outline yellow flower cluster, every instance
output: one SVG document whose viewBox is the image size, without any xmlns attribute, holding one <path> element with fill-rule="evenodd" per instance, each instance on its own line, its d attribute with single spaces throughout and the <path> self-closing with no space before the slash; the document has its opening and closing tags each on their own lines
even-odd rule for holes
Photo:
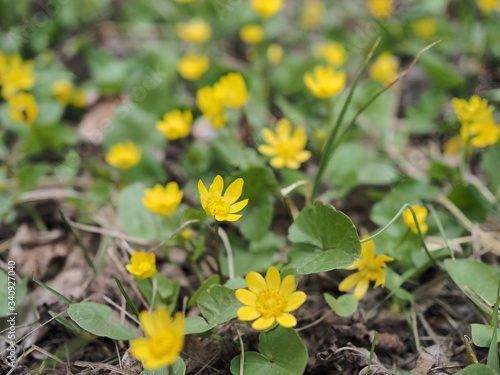
<svg viewBox="0 0 500 375">
<path fill-rule="evenodd" d="M 153 276 L 157 273 L 156 266 L 156 258 L 154 253 L 147 254 L 142 252 L 135 252 L 131 257 L 130 262 L 132 263 L 126 265 L 126 269 L 132 274 L 133 274 L 136 279 L 141 280 L 149 278 Z"/>
<path fill-rule="evenodd" d="M 411 25 L 416 35 L 420 37 L 425 40 L 432 38 L 436 34 L 437 26 L 437 19 L 434 17 L 425 17 L 412 21 Z"/>
<path fill-rule="evenodd" d="M 385 52 L 378 56 L 378 57 L 369 68 L 369 74 L 372 79 L 384 85 L 387 85 L 393 82 L 397 79 L 398 75 L 399 62 L 397 58 L 393 56 L 391 52 Z"/>
<path fill-rule="evenodd" d="M 428 230 L 428 226 L 425 221 L 427 217 L 428 213 L 427 208 L 416 205 L 413 205 L 412 208 L 414 212 L 417 219 L 418 226 L 419 226 L 422 233 L 424 236 Z M 412 213 L 410 209 L 406 209 L 403 213 L 403 219 L 406 226 L 410 228 L 413 233 L 418 234 L 417 224 L 416 224 Z"/>
<path fill-rule="evenodd" d="M 65 80 L 57 80 L 52 86 L 51 90 L 53 95 L 61 104 L 65 106 L 71 103 L 75 108 L 81 108 L 85 106 L 85 93 L 83 89 L 76 89 L 72 82 Z"/>
<path fill-rule="evenodd" d="M 487 99 L 482 99 L 478 96 L 474 95 L 467 101 L 463 99 L 453 98 L 452 103 L 454 111 L 461 123 L 460 137 L 463 143 L 469 142 L 472 147 L 482 148 L 496 144 L 500 138 L 500 127 L 495 121 L 493 114 L 494 107 L 488 105 Z"/>
<path fill-rule="evenodd" d="M 105 156 L 107 163 L 111 165 L 119 168 L 123 170 L 129 169 L 139 163 L 142 155 L 141 151 L 130 141 L 123 143 L 119 143 L 111 147 L 109 151 Z"/>
<path fill-rule="evenodd" d="M 145 207 L 161 216 L 168 216 L 174 214 L 182 199 L 183 195 L 183 191 L 181 190 L 176 182 L 170 182 L 164 187 L 159 184 L 155 185 L 153 189 L 145 189 L 145 197 L 141 198 Z"/>
<path fill-rule="evenodd" d="M 186 137 L 190 134 L 191 126 L 193 119 L 192 111 L 186 110 L 182 112 L 179 110 L 175 110 L 165 114 L 162 120 L 157 122 L 156 125 L 157 130 L 163 134 L 167 139 L 171 140 L 175 140 Z"/>
<path fill-rule="evenodd" d="M 394 9 L 394 0 L 366 0 L 366 5 L 368 10 L 373 17 L 380 19 L 386 18 L 393 13 Z"/>
<path fill-rule="evenodd" d="M 325 59 L 328 64 L 336 68 L 340 67 L 345 64 L 348 58 L 347 52 L 342 44 L 335 42 L 326 42 L 318 47 L 315 51 L 315 54 L 317 57 Z"/>
<path fill-rule="evenodd" d="M 337 72 L 333 67 L 317 66 L 314 69 L 313 73 L 307 72 L 304 77 L 304 81 L 307 87 L 317 98 L 324 99 L 338 94 L 344 89 L 346 82 L 346 76 L 345 72 L 341 70 Z"/>
<path fill-rule="evenodd" d="M 283 9 L 284 5 L 284 0 L 250 0 L 250 4 L 253 10 L 262 18 L 268 18 L 273 16 Z"/>
<path fill-rule="evenodd" d="M 249 97 L 245 82 L 241 74 L 237 73 L 230 73 L 225 76 L 221 77 L 219 81 L 212 86 L 206 86 L 197 91 L 197 105 L 204 115 L 211 123 L 215 128 L 219 129 L 225 126 L 226 118 L 224 107 L 239 109 L 245 105 Z"/>
<path fill-rule="evenodd" d="M 185 79 L 191 81 L 196 81 L 204 74 L 208 71 L 210 64 L 209 58 L 206 54 L 202 53 L 198 53 L 188 52 L 178 61 L 177 65 L 177 69 L 180 75 Z"/>
</svg>

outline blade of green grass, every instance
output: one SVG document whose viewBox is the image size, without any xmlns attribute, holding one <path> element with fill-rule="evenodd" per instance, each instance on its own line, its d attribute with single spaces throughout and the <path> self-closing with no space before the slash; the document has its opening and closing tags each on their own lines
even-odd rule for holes
<svg viewBox="0 0 500 375">
<path fill-rule="evenodd" d="M 128 305 L 136 317 L 139 317 L 139 311 L 123 287 L 121 282 L 120 281 L 117 277 L 114 277 L 114 279 L 116 283 L 120 290 Z"/>
<path fill-rule="evenodd" d="M 491 322 L 491 326 L 493 327 L 493 334 L 492 339 L 488 353 L 487 361 L 487 365 L 491 368 L 497 373 L 500 373 L 500 369 L 498 347 L 497 336 L 498 316 L 498 310 L 500 299 L 499 300 L 500 292 L 500 282 L 497 291 L 497 297 L 495 305 L 493 310 Z"/>
<path fill-rule="evenodd" d="M 44 283 L 32 275 L 32 280 L 34 281 L 41 286 L 69 304 L 72 304 L 73 302 L 55 290 L 48 286 Z"/>
</svg>

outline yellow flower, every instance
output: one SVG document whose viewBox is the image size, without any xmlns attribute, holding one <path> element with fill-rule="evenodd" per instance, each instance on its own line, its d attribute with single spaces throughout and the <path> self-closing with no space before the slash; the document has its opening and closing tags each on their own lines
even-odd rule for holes
<svg viewBox="0 0 500 375">
<path fill-rule="evenodd" d="M 157 273 L 156 266 L 156 261 L 155 254 L 151 253 L 147 254 L 142 252 L 135 252 L 131 257 L 131 264 L 127 264 L 126 268 L 136 279 L 141 280 L 149 278 L 153 276 Z"/>
<path fill-rule="evenodd" d="M 380 55 L 369 68 L 369 74 L 372 79 L 384 85 L 390 84 L 396 80 L 398 76 L 398 72 L 399 63 L 397 58 L 393 56 L 390 52 L 385 52 Z"/>
<path fill-rule="evenodd" d="M 274 66 L 279 65 L 282 60 L 282 59 L 284 52 L 282 46 L 278 44 L 274 43 L 270 44 L 267 50 L 267 57 L 270 64 Z"/>
<path fill-rule="evenodd" d="M 458 155 L 463 147 L 464 143 L 460 135 L 456 135 L 445 142 L 443 146 L 443 151 L 445 155 L 453 156 L 454 155 Z"/>
<path fill-rule="evenodd" d="M 221 77 L 219 81 L 214 86 L 215 94 L 219 99 L 222 104 L 227 107 L 238 109 L 244 106 L 248 100 L 249 96 L 244 79 L 240 73 L 230 73 L 225 76 Z"/>
<path fill-rule="evenodd" d="M 325 8 L 324 4 L 322 0 L 306 0 L 301 15 L 300 22 L 302 27 L 306 29 L 311 29 L 316 27 L 320 25 L 322 21 L 325 12 Z"/>
<path fill-rule="evenodd" d="M 340 69 L 337 73 L 333 67 L 315 66 L 313 73 L 307 72 L 304 77 L 304 81 L 309 90 L 318 98 L 323 99 L 336 95 L 345 88 L 346 80 L 346 73 Z"/>
<path fill-rule="evenodd" d="M 173 364 L 177 359 L 181 351 L 184 344 L 185 328 L 185 322 L 182 314 L 176 313 L 173 319 L 167 310 L 163 308 L 158 308 L 154 314 L 144 311 L 140 313 L 139 318 L 143 330 L 147 337 L 134 339 L 130 341 L 130 347 L 132 355 L 143 362 L 144 368 L 148 370 L 156 370 L 162 367 Z"/>
<path fill-rule="evenodd" d="M 153 189 L 145 189 L 145 197 L 142 198 L 142 202 L 146 208 L 162 216 L 168 216 L 174 214 L 183 197 L 183 191 L 181 190 L 176 182 L 170 182 L 164 187 L 159 184 L 155 185 Z"/>
<path fill-rule="evenodd" d="M 38 115 L 38 108 L 35 99 L 31 94 L 23 92 L 19 92 L 10 96 L 7 100 L 8 102 L 8 114 L 11 119 L 16 122 L 21 122 L 27 125 L 30 125 L 34 122 Z"/>
<path fill-rule="evenodd" d="M 460 133 L 462 141 L 465 143 L 470 137 L 470 143 L 473 147 L 482 148 L 492 145 L 496 144 L 500 138 L 500 126 L 496 123 L 491 115 L 488 119 L 483 122 L 474 122 L 470 124 L 462 124 Z"/>
<path fill-rule="evenodd" d="M 495 11 L 500 11 L 500 0 L 477 0 L 477 4 L 479 8 L 483 13 L 488 14 L 489 14 Z"/>
<path fill-rule="evenodd" d="M 75 90 L 72 101 L 72 105 L 76 108 L 81 108 L 85 107 L 86 101 L 86 94 L 84 89 L 80 88 Z"/>
<path fill-rule="evenodd" d="M 23 90 L 30 90 L 33 86 L 35 82 L 35 74 L 33 70 L 33 61 L 23 61 L 20 55 L 16 54 L 8 58 L 7 65 L 2 75 L 2 95 L 6 100 L 17 92 Z"/>
<path fill-rule="evenodd" d="M 242 27 L 240 30 L 240 37 L 245 43 L 250 44 L 256 44 L 260 42 L 264 39 L 264 31 L 260 25 L 254 24 L 250 24 L 252 25 L 247 25 Z"/>
<path fill-rule="evenodd" d="M 361 300 L 367 292 L 371 281 L 375 281 L 374 288 L 380 286 L 384 287 L 385 279 L 385 272 L 386 262 L 393 261 L 394 259 L 388 256 L 384 255 L 375 256 L 375 247 L 373 241 L 369 241 L 362 243 L 362 250 L 359 258 L 355 263 L 345 269 L 351 270 L 358 269 L 358 271 L 345 278 L 339 285 L 339 291 L 346 291 L 354 287 L 354 296 L 357 300 Z"/>
<path fill-rule="evenodd" d="M 425 221 L 427 217 L 428 213 L 427 208 L 416 205 L 413 205 L 412 208 L 415 213 L 417 220 L 418 224 L 423 235 L 425 235 L 428 229 L 428 227 Z M 413 233 L 418 234 L 417 226 L 414 220 L 412 213 L 410 209 L 406 209 L 403 213 L 403 219 L 406 226 L 410 228 Z"/>
<path fill-rule="evenodd" d="M 107 163 L 113 166 L 118 167 L 123 170 L 130 168 L 138 164 L 141 158 L 141 151 L 130 141 L 125 142 L 117 144 L 111 147 L 109 151 L 105 156 Z"/>
<path fill-rule="evenodd" d="M 183 78 L 187 80 L 194 81 L 198 79 L 208 70 L 210 65 L 210 61 L 207 55 L 203 54 L 197 54 L 188 52 L 186 55 L 179 60 L 177 65 L 177 69 L 179 73 Z"/>
<path fill-rule="evenodd" d="M 436 26 L 437 20 L 433 17 L 426 17 L 416 20 L 414 20 L 411 24 L 414 31 L 417 35 L 426 40 L 432 38 L 436 33 Z"/>
<path fill-rule="evenodd" d="M 277 13 L 283 8 L 284 4 L 284 0 L 250 0 L 250 4 L 253 10 L 258 13 L 260 17 L 264 18 L 268 18 L 273 16 Z"/>
<path fill-rule="evenodd" d="M 348 58 L 348 55 L 344 47 L 340 43 L 332 42 L 327 42 L 320 46 L 316 51 L 317 56 L 323 58 L 331 65 L 335 67 L 339 67 L 345 64 Z"/>
<path fill-rule="evenodd" d="M 196 234 L 194 230 L 190 228 L 184 228 L 180 233 L 180 237 L 181 237 L 183 241 L 190 241 L 194 238 L 195 234 Z"/>
<path fill-rule="evenodd" d="M 257 150 L 264 155 L 273 156 L 270 163 L 274 168 L 281 168 L 285 167 L 291 169 L 298 169 L 302 163 L 308 160 L 311 156 L 311 152 L 304 149 L 307 142 L 306 130 L 302 127 L 296 127 L 292 134 L 292 125 L 288 119 L 283 118 L 279 120 L 276 126 L 276 133 L 273 133 L 271 129 L 267 128 L 263 129 L 261 135 L 268 144 L 259 146 Z"/>
<path fill-rule="evenodd" d="M 468 101 L 463 99 L 452 98 L 452 105 L 455 113 L 457 117 L 458 117 L 462 124 L 469 124 L 473 122 L 483 122 L 487 121 L 491 117 L 494 107 L 488 105 L 488 101 L 485 99 L 483 99 L 476 95 L 473 95 Z"/>
<path fill-rule="evenodd" d="M 70 101 L 72 97 L 74 86 L 72 82 L 64 80 L 60 80 L 58 81 L 57 81 L 53 84 L 51 89 L 52 93 L 56 98 L 62 105 L 67 105 Z"/>
<path fill-rule="evenodd" d="M 202 112 L 205 117 L 210 121 L 214 128 L 219 129 L 225 126 L 226 118 L 223 106 L 220 99 L 216 94 L 214 88 L 207 86 L 197 91 L 197 95 L 196 102 L 198 107 Z"/>
<path fill-rule="evenodd" d="M 217 175 L 214 179 L 208 191 L 200 179 L 198 183 L 198 188 L 200 195 L 201 204 L 203 208 L 208 216 L 214 216 L 217 221 L 236 221 L 243 215 L 234 215 L 243 209 L 248 203 L 248 199 L 235 203 L 240 198 L 244 182 L 245 181 L 241 178 L 236 179 L 231 185 L 230 184 L 223 195 L 224 182 L 221 176 Z"/>
<path fill-rule="evenodd" d="M 387 18 L 394 10 L 394 4 L 393 0 L 366 0 L 366 5 L 371 15 L 376 18 Z"/>
<path fill-rule="evenodd" d="M 192 113 L 188 109 L 183 112 L 179 110 L 175 110 L 165 114 L 162 121 L 157 121 L 156 126 L 157 130 L 161 132 L 167 139 L 171 140 L 175 140 L 187 137 L 190 133 L 193 117 Z"/>
<path fill-rule="evenodd" d="M 176 2 L 183 3 L 190 3 L 198 1 L 196 0 L 175 0 Z"/>
<path fill-rule="evenodd" d="M 296 318 L 290 313 L 300 307 L 306 301 L 306 294 L 301 291 L 295 291 L 295 279 L 293 275 L 287 275 L 282 281 L 279 272 L 274 266 L 268 268 L 265 278 L 257 272 L 252 271 L 246 275 L 246 282 L 249 289 L 237 289 L 235 294 L 237 299 L 246 306 L 239 308 L 237 314 L 239 319 L 245 321 L 255 320 L 252 324 L 252 328 L 262 330 L 270 327 L 276 321 L 282 326 L 288 328 L 296 326 L 297 322 Z"/>
<path fill-rule="evenodd" d="M 183 40 L 190 43 L 199 44 L 205 43 L 211 36 L 212 31 L 211 27 L 208 23 L 203 20 L 198 18 L 194 18 L 185 23 L 178 23 L 176 26 L 176 31 L 178 36 Z"/>
</svg>

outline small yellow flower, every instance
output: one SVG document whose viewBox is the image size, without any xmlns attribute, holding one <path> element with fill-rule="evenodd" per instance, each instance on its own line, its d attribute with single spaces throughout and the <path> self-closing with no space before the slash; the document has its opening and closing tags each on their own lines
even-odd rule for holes
<svg viewBox="0 0 500 375">
<path fill-rule="evenodd" d="M 477 4 L 479 8 L 483 13 L 488 14 L 489 14 L 495 11 L 500 11 L 500 0 L 477 0 Z"/>
<path fill-rule="evenodd" d="M 284 0 L 250 0 L 250 4 L 253 10 L 258 13 L 260 17 L 264 18 L 268 18 L 273 16 L 280 11 L 284 6 Z"/>
<path fill-rule="evenodd" d="M 483 122 L 487 121 L 491 117 L 494 107 L 488 105 L 488 101 L 485 99 L 483 99 L 476 95 L 473 95 L 468 101 L 464 99 L 452 98 L 452 104 L 453 108 L 456 115 L 462 123 L 467 125 L 476 122 Z"/>
<path fill-rule="evenodd" d="M 320 46 L 316 51 L 317 56 L 325 59 L 328 63 L 330 65 L 337 68 L 345 64 L 348 58 L 348 54 L 342 44 L 334 42 L 327 42 Z"/>
<path fill-rule="evenodd" d="M 369 68 L 369 74 L 372 79 L 384 85 L 389 84 L 393 82 L 397 79 L 398 75 L 399 62 L 397 58 L 393 56 L 390 52 L 385 52 L 380 55 Z"/>
<path fill-rule="evenodd" d="M 465 143 L 470 139 L 470 143 L 473 147 L 480 148 L 484 148 L 488 146 L 496 144 L 500 138 L 500 126 L 496 124 L 492 116 L 483 122 L 474 122 L 470 124 L 462 124 L 460 133 L 462 141 Z"/>
<path fill-rule="evenodd" d="M 80 88 L 75 90 L 71 103 L 76 108 L 84 108 L 86 104 L 86 93 L 84 89 Z"/>
<path fill-rule="evenodd" d="M 131 257 L 131 264 L 127 264 L 126 268 L 136 279 L 141 280 L 149 278 L 153 276 L 157 273 L 156 266 L 156 261 L 155 254 L 151 253 L 147 254 L 142 252 L 135 252 Z"/>
<path fill-rule="evenodd" d="M 240 37 L 245 43 L 250 44 L 256 44 L 260 42 L 264 39 L 264 31 L 260 25 L 254 24 L 250 24 L 252 25 L 247 25 L 242 27 L 240 30 Z"/>
<path fill-rule="evenodd" d="M 306 130 L 302 127 L 296 127 L 292 134 L 292 125 L 288 119 L 283 118 L 279 120 L 276 126 L 276 133 L 273 133 L 271 129 L 267 128 L 263 129 L 261 134 L 267 144 L 259 146 L 259 152 L 267 156 L 274 156 L 269 163 L 275 168 L 281 168 L 285 167 L 291 169 L 298 169 L 302 163 L 308 160 L 312 155 L 310 151 L 304 150 L 307 142 Z"/>
<path fill-rule="evenodd" d="M 302 27 L 306 29 L 312 29 L 320 25 L 322 21 L 325 12 L 325 8 L 324 4 L 322 0 L 306 0 L 301 15 L 300 22 Z"/>
<path fill-rule="evenodd" d="M 443 151 L 445 155 L 451 156 L 460 154 L 461 151 L 464 146 L 464 143 L 460 135 L 456 135 L 445 142 L 443 146 Z"/>
<path fill-rule="evenodd" d="M 142 198 L 142 202 L 145 207 L 161 216 L 168 216 L 174 214 L 183 197 L 183 191 L 181 190 L 176 182 L 170 182 L 164 187 L 159 184 L 155 185 L 153 189 L 145 189 L 145 197 Z"/>
<path fill-rule="evenodd" d="M 219 129 L 224 127 L 226 123 L 226 118 L 224 108 L 220 98 L 216 94 L 214 88 L 210 86 L 205 86 L 207 87 L 202 88 L 197 91 L 197 95 L 196 102 L 198 107 L 202 112 L 204 116 L 208 119 L 214 128 Z"/>
<path fill-rule="evenodd" d="M 375 281 L 374 288 L 381 286 L 384 287 L 385 281 L 385 271 L 386 263 L 395 260 L 389 256 L 383 255 L 375 256 L 375 247 L 373 241 L 369 241 L 362 243 L 362 250 L 359 259 L 352 265 L 346 268 L 348 270 L 358 269 L 358 271 L 345 278 L 339 285 L 339 291 L 346 291 L 354 287 L 354 296 L 357 300 L 361 300 L 367 292 L 371 281 Z"/>
<path fill-rule="evenodd" d="M 366 0 L 366 5 L 370 13 L 373 17 L 381 19 L 386 18 L 394 11 L 394 0 Z"/>
<path fill-rule="evenodd" d="M 130 341 L 130 347 L 132 355 L 143 362 L 144 368 L 148 370 L 156 370 L 168 365 L 172 365 L 177 359 L 181 351 L 184 344 L 185 330 L 185 320 L 182 314 L 178 313 L 172 318 L 168 311 L 163 308 L 158 308 L 154 314 L 144 311 L 140 313 L 139 318 L 143 330 L 147 338 L 138 338 Z"/>
<path fill-rule="evenodd" d="M 207 55 L 203 54 L 197 54 L 189 52 L 179 60 L 177 65 L 177 69 L 179 73 L 184 79 L 192 81 L 198 80 L 209 68 L 210 64 L 210 61 Z"/>
<path fill-rule="evenodd" d="M 23 92 L 19 92 L 10 96 L 7 101 L 8 101 L 8 114 L 11 119 L 16 122 L 21 122 L 29 126 L 35 121 L 38 115 L 38 107 L 36 103 L 35 98 L 31 94 Z"/>
<path fill-rule="evenodd" d="M 123 170 L 128 169 L 138 164 L 141 158 L 141 151 L 130 141 L 125 142 L 117 144 L 111 147 L 109 151 L 105 156 L 107 163 L 111 165 L 119 168 Z"/>
<path fill-rule="evenodd" d="M 436 33 L 437 21 L 435 17 L 426 17 L 416 20 L 414 20 L 411 24 L 415 34 L 419 36 L 423 39 L 427 40 L 433 37 Z"/>
<path fill-rule="evenodd" d="M 212 31 L 210 25 L 202 19 L 194 18 L 185 23 L 178 23 L 176 26 L 176 31 L 178 36 L 183 40 L 190 43 L 197 44 L 201 44 L 206 42 L 211 36 Z"/>
<path fill-rule="evenodd" d="M 163 134 L 167 139 L 171 140 L 175 140 L 186 137 L 189 135 L 193 118 L 192 112 L 186 109 L 183 113 L 179 110 L 175 110 L 165 114 L 162 121 L 157 121 L 156 126 L 157 130 Z"/>
<path fill-rule="evenodd" d="M 185 228 L 180 232 L 180 236 L 183 241 L 190 241 L 194 238 L 195 234 L 195 232 L 193 229 L 189 228 Z"/>
<path fill-rule="evenodd" d="M 304 81 L 309 90 L 318 98 L 323 99 L 336 95 L 344 89 L 346 82 L 346 73 L 340 69 L 337 73 L 333 67 L 315 66 L 313 73 L 307 72 L 304 77 Z"/>
<path fill-rule="evenodd" d="M 290 313 L 300 307 L 306 301 L 306 294 L 301 291 L 295 291 L 295 279 L 293 275 L 287 275 L 282 281 L 279 272 L 274 266 L 268 268 L 265 280 L 262 275 L 253 271 L 246 275 L 246 282 L 249 289 L 237 289 L 235 294 L 237 299 L 246 306 L 239 308 L 237 314 L 239 319 L 245 321 L 255 320 L 252 324 L 252 329 L 261 330 L 268 328 L 273 325 L 276 320 L 282 326 L 288 328 L 296 326 L 297 322 L 296 318 Z"/>
<path fill-rule="evenodd" d="M 70 102 L 73 94 L 74 86 L 72 82 L 65 80 L 59 80 L 53 84 L 51 89 L 52 93 L 61 104 L 65 106 Z"/>
<path fill-rule="evenodd" d="M 267 50 L 267 57 L 270 64 L 274 66 L 278 65 L 281 63 L 282 59 L 284 53 L 283 48 L 281 45 L 274 43 L 270 44 Z"/>
<path fill-rule="evenodd" d="M 239 73 L 230 73 L 225 76 L 221 77 L 219 81 L 214 85 L 215 94 L 219 99 L 220 103 L 221 103 L 226 107 L 238 109 L 242 107 L 247 103 L 249 96 L 243 76 Z"/>
<path fill-rule="evenodd" d="M 34 85 L 36 77 L 33 68 L 35 64 L 31 61 L 23 61 L 20 55 L 16 54 L 17 55 L 10 56 L 7 60 L 7 64 L 2 75 L 2 96 L 7 99 L 19 91 L 24 90 L 30 90 Z"/>
<path fill-rule="evenodd" d="M 214 179 L 208 191 L 200 179 L 198 183 L 198 188 L 200 195 L 201 204 L 203 208 L 208 216 L 214 216 L 217 221 L 235 221 L 242 217 L 242 215 L 234 215 L 248 205 L 248 199 L 235 203 L 240 198 L 244 182 L 245 181 L 241 178 L 236 179 L 231 185 L 230 184 L 223 195 L 224 182 L 221 176 L 217 175 Z"/>
<path fill-rule="evenodd" d="M 190 3 L 198 1 L 196 0 L 175 0 L 176 2 L 183 3 Z"/>
<path fill-rule="evenodd" d="M 427 208 L 416 205 L 413 205 L 412 208 L 415 213 L 417 220 L 418 224 L 423 235 L 425 235 L 428 229 L 428 227 L 425 221 L 427 217 L 428 213 Z M 413 233 L 418 234 L 417 226 L 414 220 L 412 213 L 410 209 L 406 209 L 403 213 L 403 219 L 406 226 L 410 228 Z"/>
</svg>

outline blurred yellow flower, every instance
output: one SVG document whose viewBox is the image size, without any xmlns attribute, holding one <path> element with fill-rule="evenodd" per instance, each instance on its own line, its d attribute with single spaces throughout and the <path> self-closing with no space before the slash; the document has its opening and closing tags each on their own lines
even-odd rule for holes
<svg viewBox="0 0 500 375">
<path fill-rule="evenodd" d="M 483 99 L 476 95 L 473 95 L 468 101 L 464 99 L 452 98 L 452 106 L 457 117 L 458 117 L 462 124 L 470 124 L 474 122 L 484 122 L 488 120 L 492 115 L 494 108 L 493 106 L 489 106 L 487 100 Z"/>
<path fill-rule="evenodd" d="M 190 241 L 194 238 L 195 234 L 195 232 L 193 229 L 189 228 L 184 228 L 186 229 L 181 230 L 180 235 L 183 241 Z"/>
<path fill-rule="evenodd" d="M 283 118 L 279 120 L 276 126 L 276 134 L 269 128 L 263 129 L 261 133 L 267 145 L 261 145 L 257 148 L 261 154 L 268 156 L 274 156 L 269 163 L 275 168 L 281 168 L 285 167 L 291 169 L 298 169 L 302 163 L 308 160 L 312 155 L 310 151 L 304 150 L 307 142 L 307 136 L 304 127 L 296 127 L 292 134 L 292 125 L 288 119 Z"/>
<path fill-rule="evenodd" d="M 219 129 L 225 126 L 226 118 L 224 108 L 222 103 L 220 99 L 216 94 L 214 88 L 210 86 L 207 86 L 202 88 L 197 91 L 196 99 L 197 107 L 201 110 L 203 114 L 211 123 L 214 128 Z"/>
<path fill-rule="evenodd" d="M 162 120 L 157 122 L 156 125 L 157 130 L 163 134 L 167 139 L 171 140 L 175 140 L 189 136 L 193 119 L 192 111 L 186 110 L 182 112 L 179 110 L 175 110 L 165 114 Z"/>
<path fill-rule="evenodd" d="M 109 151 L 105 156 L 107 163 L 111 165 L 119 168 L 123 170 L 129 169 L 139 163 L 141 156 L 141 151 L 130 141 L 123 143 L 119 143 L 111 147 Z"/>
<path fill-rule="evenodd" d="M 369 74 L 372 79 L 384 85 L 389 84 L 393 82 L 397 79 L 398 75 L 399 62 L 397 58 L 393 56 L 391 52 L 384 52 L 373 62 L 369 69 Z"/>
<path fill-rule="evenodd" d="M 157 273 L 156 266 L 156 261 L 155 254 L 153 253 L 134 252 L 132 255 L 130 260 L 131 264 L 127 264 L 126 268 L 136 279 L 141 280 L 149 278 L 153 276 Z"/>
<path fill-rule="evenodd" d="M 341 70 L 337 72 L 333 67 L 315 66 L 313 73 L 307 72 L 304 77 L 304 81 L 309 90 L 318 98 L 323 99 L 336 95 L 344 89 L 346 82 L 346 76 L 345 72 Z"/>
<path fill-rule="evenodd" d="M 23 61 L 18 53 L 7 58 L 7 63 L 2 75 L 2 95 L 6 100 L 17 92 L 23 90 L 30 90 L 34 85 L 36 77 L 33 69 L 34 63 L 31 61 Z"/>
<path fill-rule="evenodd" d="M 284 0 L 250 0 L 250 4 L 253 10 L 258 13 L 260 17 L 264 18 L 268 18 L 273 16 L 280 11 L 284 6 Z"/>
<path fill-rule="evenodd" d="M 464 143 L 460 135 L 456 135 L 445 142 L 443 146 L 443 151 L 445 155 L 453 156 L 454 155 L 458 155 L 462 149 L 464 145 Z"/>
<path fill-rule="evenodd" d="M 348 54 L 342 44 L 335 42 L 327 42 L 318 47 L 315 52 L 317 56 L 325 59 L 328 63 L 328 64 L 338 68 L 339 67 L 345 64 L 348 58 Z"/>
<path fill-rule="evenodd" d="M 489 14 L 495 11 L 500 11 L 500 0 L 477 0 L 477 4 L 479 8 L 483 13 L 488 14 Z"/>
<path fill-rule="evenodd" d="M 437 23 L 437 19 L 434 17 L 427 17 L 415 20 L 411 24 L 411 25 L 416 35 L 420 36 L 423 39 L 427 40 L 433 37 L 436 33 Z"/>
<path fill-rule="evenodd" d="M 224 182 L 221 176 L 217 175 L 214 179 L 208 191 L 200 179 L 198 183 L 198 188 L 200 195 L 201 204 L 203 208 L 208 216 L 214 216 L 217 221 L 235 221 L 242 217 L 242 215 L 234 215 L 248 205 L 248 199 L 235 203 L 240 198 L 244 182 L 245 181 L 241 178 L 236 179 L 231 185 L 230 184 L 223 195 Z"/>
<path fill-rule="evenodd" d="M 428 213 L 427 208 L 416 205 L 413 205 L 412 208 L 415 213 L 417 220 L 418 224 L 423 235 L 427 234 L 428 227 L 425 221 L 427 217 Z M 417 226 L 413 217 L 412 213 L 410 209 L 406 209 L 403 213 L 403 219 L 406 226 L 410 228 L 413 233 L 418 234 Z"/>
<path fill-rule="evenodd" d="M 186 22 L 178 23 L 176 26 L 176 31 L 178 36 L 183 40 L 190 43 L 197 44 L 201 44 L 206 42 L 211 36 L 212 32 L 210 24 L 209 24 L 202 19 L 197 18 L 193 18 Z"/>
<path fill-rule="evenodd" d="M 256 44 L 260 42 L 264 39 L 264 31 L 260 25 L 254 24 L 250 24 L 252 25 L 247 25 L 242 27 L 240 30 L 240 37 L 245 43 L 250 44 Z"/>
<path fill-rule="evenodd" d="M 395 260 L 387 255 L 380 255 L 375 257 L 375 246 L 372 240 L 362 243 L 362 249 L 359 260 L 345 269 L 350 270 L 358 269 L 358 271 L 345 278 L 339 285 L 339 291 L 346 291 L 354 287 L 354 296 L 357 300 L 361 300 L 367 292 L 371 281 L 375 281 L 374 288 L 381 286 L 384 287 L 386 275 L 384 269 L 387 265 L 385 263 Z"/>
<path fill-rule="evenodd" d="M 301 14 L 300 22 L 302 27 L 306 29 L 311 29 L 316 27 L 320 25 L 323 19 L 323 16 L 325 12 L 325 8 L 323 0 L 306 0 L 303 7 Z"/>
<path fill-rule="evenodd" d="M 181 190 L 176 182 L 170 182 L 164 187 L 159 184 L 155 185 L 153 189 L 145 189 L 145 197 L 142 198 L 142 202 L 147 209 L 161 216 L 168 216 L 174 214 L 182 200 L 183 196 L 183 191 Z"/>
<path fill-rule="evenodd" d="M 20 92 L 9 96 L 7 100 L 8 104 L 8 114 L 11 119 L 16 122 L 21 122 L 29 126 L 35 121 L 38 115 L 38 107 L 34 97 L 30 93 Z"/>
<path fill-rule="evenodd" d="M 249 96 L 243 76 L 239 73 L 230 73 L 225 76 L 221 77 L 219 81 L 214 85 L 215 94 L 219 99 L 220 102 L 226 107 L 232 108 L 239 109 L 247 103 Z"/>
<path fill-rule="evenodd" d="M 249 289 L 237 289 L 235 294 L 237 299 L 246 306 L 240 307 L 237 312 L 238 318 L 244 321 L 250 321 L 254 320 L 251 327 L 257 330 L 263 330 L 273 325 L 276 320 L 282 326 L 288 328 L 296 326 L 297 322 L 296 318 L 290 313 L 300 307 L 306 301 L 306 294 L 301 291 L 295 291 L 295 279 L 293 275 L 287 275 L 282 281 L 279 272 L 274 266 L 268 268 L 265 279 L 262 275 L 254 271 L 247 273 L 245 280 Z"/>
<path fill-rule="evenodd" d="M 71 102 L 74 107 L 77 108 L 81 108 L 85 107 L 86 103 L 86 93 L 84 89 L 80 88 L 79 88 L 74 91 L 74 94 Z"/>
<path fill-rule="evenodd" d="M 283 47 L 280 45 L 275 43 L 271 43 L 273 44 L 270 44 L 267 50 L 267 57 L 270 64 L 274 66 L 278 65 L 281 63 L 284 52 Z"/>
<path fill-rule="evenodd" d="M 73 94 L 74 86 L 72 82 L 65 80 L 58 80 L 52 85 L 51 90 L 52 93 L 61 104 L 65 106 L 70 102 Z"/>
<path fill-rule="evenodd" d="M 198 79 L 208 70 L 210 65 L 210 61 L 207 55 L 203 54 L 197 54 L 189 52 L 179 60 L 177 65 L 177 69 L 179 73 L 183 78 L 187 80 L 194 81 Z"/>
<path fill-rule="evenodd" d="M 500 138 L 500 126 L 496 123 L 491 115 L 490 118 L 485 121 L 481 122 L 474 122 L 470 124 L 462 124 L 460 133 L 462 141 L 465 143 L 469 140 L 472 146 L 478 148 L 483 148 L 492 145 L 496 144 Z"/>
<path fill-rule="evenodd" d="M 366 0 L 366 5 L 368 10 L 373 17 L 381 19 L 386 18 L 393 13 L 394 9 L 394 0 Z"/>
<path fill-rule="evenodd" d="M 145 370 L 157 370 L 165 366 L 172 365 L 177 359 L 181 351 L 184 344 L 185 330 L 185 320 L 182 314 L 176 313 L 173 319 L 167 309 L 162 308 L 158 308 L 154 314 L 144 311 L 140 313 L 139 318 L 143 331 L 147 337 L 134 339 L 130 341 L 130 348 L 132 356 L 143 362 Z"/>
</svg>

